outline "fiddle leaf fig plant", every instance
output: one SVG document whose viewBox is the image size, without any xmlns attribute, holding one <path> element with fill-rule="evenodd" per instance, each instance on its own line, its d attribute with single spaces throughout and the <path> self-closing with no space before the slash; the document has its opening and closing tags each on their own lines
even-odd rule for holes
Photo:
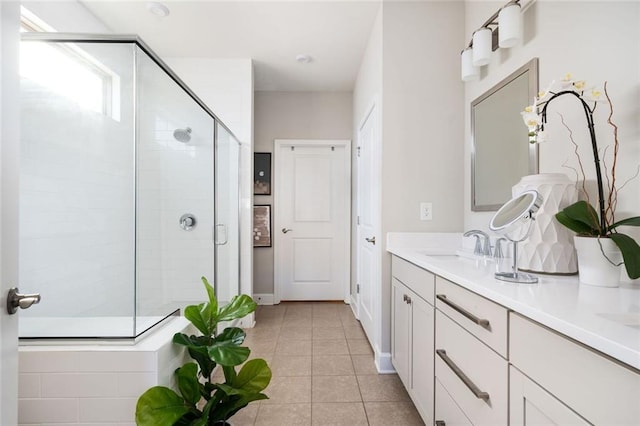
<svg viewBox="0 0 640 426">
<path fill-rule="evenodd" d="M 247 334 L 239 327 L 226 327 L 221 333 L 217 333 L 219 323 L 244 317 L 256 309 L 256 303 L 247 295 L 236 296 L 226 305 L 219 307 L 214 290 L 205 277 L 201 277 L 208 295 L 208 302 L 189 306 L 184 310 L 184 315 L 202 335 L 187 335 L 183 333 L 176 333 L 173 338 L 173 344 L 185 346 L 190 356 L 195 362 L 189 362 L 176 370 L 175 375 L 178 392 L 167 387 L 159 386 L 152 387 L 139 397 L 136 408 L 136 424 L 141 426 L 174 425 L 184 425 L 201 426 L 223 424 L 232 416 L 251 402 L 268 398 L 262 391 L 267 387 L 271 379 L 271 371 L 264 359 L 254 359 L 247 361 L 250 354 L 250 348 L 241 346 Z M 217 365 L 221 368 L 225 379 L 224 383 L 212 383 L 212 374 Z M 244 363 L 238 372 L 236 367 Z"/>
</svg>

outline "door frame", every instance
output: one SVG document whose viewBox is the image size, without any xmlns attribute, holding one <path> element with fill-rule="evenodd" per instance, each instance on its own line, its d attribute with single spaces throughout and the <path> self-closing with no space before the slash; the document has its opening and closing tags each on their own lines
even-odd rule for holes
<svg viewBox="0 0 640 426">
<path fill-rule="evenodd" d="M 282 198 L 278 190 L 278 177 L 280 169 L 280 158 L 278 154 L 281 148 L 295 144 L 296 145 L 329 147 L 332 146 L 343 146 L 346 154 L 344 164 L 347 179 L 350 183 L 347 189 L 347 204 L 348 208 L 346 221 L 348 228 L 345 238 L 345 243 L 348 253 L 351 253 L 351 184 L 352 180 L 351 171 L 351 140 L 309 139 L 274 139 L 273 162 L 273 170 L 272 174 L 274 199 L 272 212 L 274 224 L 272 234 L 274 253 L 274 304 L 279 304 L 281 301 L 282 287 L 281 289 L 282 276 L 282 272 L 279 267 L 277 260 L 280 254 L 281 239 L 282 235 L 276 231 L 282 227 L 278 206 L 279 206 Z M 345 304 L 349 304 L 351 299 L 350 295 L 351 289 L 351 254 L 347 259 L 347 265 L 344 278 L 343 291 L 343 299 Z"/>
<path fill-rule="evenodd" d="M 18 198 L 20 111 L 19 77 L 18 73 L 20 30 L 20 3 L 15 1 L 0 2 L 0 56 L 2 67 L 0 71 L 0 210 L 0 424 L 17 424 L 18 398 L 18 315 L 9 315 L 6 309 L 6 301 L 9 288 L 18 285 Z"/>
</svg>

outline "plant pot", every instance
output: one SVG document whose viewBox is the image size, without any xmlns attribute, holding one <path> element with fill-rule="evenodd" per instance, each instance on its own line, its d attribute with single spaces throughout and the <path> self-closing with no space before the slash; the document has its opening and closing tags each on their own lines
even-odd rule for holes
<svg viewBox="0 0 640 426">
<path fill-rule="evenodd" d="M 574 241 L 577 253 L 579 274 L 580 283 L 594 286 L 615 288 L 619 286 L 621 275 L 622 255 L 616 244 L 609 238 L 583 237 L 575 236 Z"/>
</svg>

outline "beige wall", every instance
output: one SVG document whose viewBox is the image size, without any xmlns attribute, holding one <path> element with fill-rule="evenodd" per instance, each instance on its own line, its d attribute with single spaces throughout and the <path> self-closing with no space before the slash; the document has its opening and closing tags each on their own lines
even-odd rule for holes
<svg viewBox="0 0 640 426">
<path fill-rule="evenodd" d="M 525 13 L 524 41 L 511 49 L 500 49 L 493 53 L 491 64 L 482 68 L 480 81 L 465 83 L 465 196 L 465 229 L 477 228 L 486 230 L 493 213 L 475 213 L 470 211 L 470 172 L 467 159 L 470 154 L 470 122 L 468 106 L 473 100 L 533 57 L 539 57 L 539 79 L 541 90 L 570 71 L 575 78 L 587 80 L 588 86 L 601 85 L 606 79 L 615 109 L 614 120 L 619 127 L 620 151 L 618 158 L 617 180 L 623 182 L 635 173 L 640 161 L 640 49 L 640 3 L 611 1 L 591 2 L 535 2 Z M 588 178 L 596 179 L 584 114 L 578 104 L 555 102 L 555 112 L 549 114 L 549 130 L 556 129 L 550 136 L 550 140 L 540 146 L 540 172 L 562 172 L 575 180 L 575 173 L 562 166 L 566 162 L 575 168 L 576 162 L 565 130 L 559 124 L 558 112 L 562 113 L 570 124 L 581 147 L 581 155 Z M 473 30 L 504 3 L 489 2 L 466 2 L 465 37 L 469 38 Z M 640 179 L 635 178 L 619 194 L 618 215 L 619 219 L 640 213 Z M 596 109 L 596 128 L 598 144 L 602 150 L 611 139 L 612 131 L 605 121 L 609 111 L 608 105 L 602 104 Z M 624 230 L 629 233 L 640 231 L 636 228 Z M 592 203 L 598 197 L 591 196 Z"/>
<path fill-rule="evenodd" d="M 373 29 L 354 90 L 354 132 L 374 100 L 379 99 L 381 115 L 381 242 L 382 258 L 380 302 L 382 307 L 380 336 L 373 337 L 378 351 L 387 356 L 390 350 L 391 298 L 390 256 L 386 251 L 386 233 L 391 232 L 445 232 L 462 230 L 464 210 L 462 196 L 464 185 L 463 86 L 459 78 L 459 53 L 463 42 L 464 4 L 460 2 L 390 2 L 382 4 L 380 14 Z M 420 202 L 433 202 L 433 221 L 420 221 L 419 211 Z"/>
<path fill-rule="evenodd" d="M 448 232 L 461 231 L 464 217 L 462 196 L 464 185 L 463 86 L 459 77 L 459 47 L 464 43 L 461 28 L 464 21 L 464 5 L 460 2 L 391 2 L 383 4 L 383 118 L 382 141 L 382 200 L 381 223 L 383 237 L 389 232 Z M 391 283 L 390 255 L 383 251 L 382 264 L 382 328 L 381 351 L 390 352 Z M 419 221 L 419 202 L 433 202 L 433 221 Z"/>
<path fill-rule="evenodd" d="M 255 152 L 273 152 L 274 139 L 352 139 L 352 92 L 255 92 L 255 99 L 254 148 Z M 254 294 L 273 294 L 273 248 L 254 248 Z M 272 204 L 272 215 L 277 215 L 277 206 L 274 206 L 274 188 L 271 195 L 254 195 L 254 204 Z M 277 171 L 272 169 L 272 176 Z"/>
</svg>

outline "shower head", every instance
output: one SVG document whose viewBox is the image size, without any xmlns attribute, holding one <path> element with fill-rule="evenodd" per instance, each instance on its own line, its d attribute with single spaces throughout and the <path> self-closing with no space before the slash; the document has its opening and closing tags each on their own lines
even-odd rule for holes
<svg viewBox="0 0 640 426">
<path fill-rule="evenodd" d="M 192 129 L 189 127 L 187 127 L 183 129 L 178 129 L 174 130 L 173 135 L 174 138 L 178 141 L 182 143 L 186 143 L 190 142 Z"/>
</svg>

